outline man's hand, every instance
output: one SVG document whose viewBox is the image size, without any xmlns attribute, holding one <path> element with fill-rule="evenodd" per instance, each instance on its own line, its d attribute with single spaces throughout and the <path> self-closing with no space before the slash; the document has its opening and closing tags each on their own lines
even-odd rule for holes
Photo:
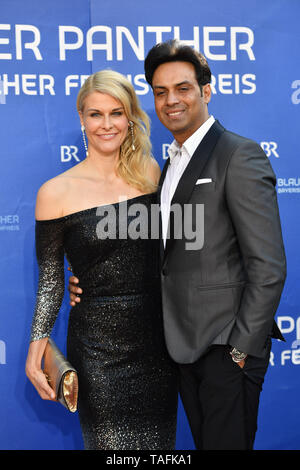
<svg viewBox="0 0 300 470">
<path fill-rule="evenodd" d="M 79 279 L 74 276 L 71 276 L 69 279 L 69 284 L 68 289 L 70 293 L 70 304 L 72 307 L 76 305 L 76 303 L 79 303 L 80 301 L 80 297 L 77 295 L 82 293 L 82 289 L 78 286 L 79 280 Z"/>
<path fill-rule="evenodd" d="M 245 364 L 245 359 L 237 363 L 242 370 Z"/>
<path fill-rule="evenodd" d="M 242 370 L 245 364 L 245 361 L 247 357 L 247 354 L 238 350 L 237 348 L 233 347 L 231 347 L 230 354 L 232 356 L 232 360 L 239 365 L 239 366 Z"/>
</svg>

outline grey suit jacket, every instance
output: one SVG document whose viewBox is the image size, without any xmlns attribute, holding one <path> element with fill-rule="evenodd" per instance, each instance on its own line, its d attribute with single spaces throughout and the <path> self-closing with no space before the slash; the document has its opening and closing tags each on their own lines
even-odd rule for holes
<svg viewBox="0 0 300 470">
<path fill-rule="evenodd" d="M 188 217 L 194 230 L 204 230 L 204 242 L 201 249 L 187 249 L 189 241 L 183 229 L 180 237 L 180 226 L 184 221 L 171 210 L 170 225 L 170 237 L 167 241 L 165 251 L 161 245 L 161 269 L 163 314 L 166 343 L 171 356 L 177 363 L 191 363 L 197 360 L 218 337 L 221 343 L 227 343 L 251 355 L 264 356 L 269 336 L 283 339 L 274 319 L 286 277 L 286 263 L 275 187 L 276 179 L 268 159 L 258 144 L 226 130 L 216 120 L 194 153 L 176 189 L 172 203 L 182 208 L 189 203 L 192 210 Z M 158 195 L 159 196 L 169 162 L 167 161 L 160 180 Z M 204 218 L 197 213 L 197 205 L 204 205 Z M 199 178 L 210 178 L 211 182 L 195 185 Z"/>
</svg>

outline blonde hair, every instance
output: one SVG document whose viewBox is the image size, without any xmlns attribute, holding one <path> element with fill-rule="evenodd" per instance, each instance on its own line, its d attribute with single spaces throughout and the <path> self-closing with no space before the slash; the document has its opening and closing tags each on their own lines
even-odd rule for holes
<svg viewBox="0 0 300 470">
<path fill-rule="evenodd" d="M 152 157 L 151 153 L 150 130 L 150 121 L 148 115 L 141 109 L 138 98 L 132 85 L 126 77 L 118 72 L 106 69 L 99 71 L 89 76 L 82 86 L 77 97 L 77 111 L 82 113 L 85 99 L 90 93 L 97 91 L 111 96 L 118 100 L 122 103 L 128 120 L 133 122 L 133 134 L 135 150 L 132 150 L 132 137 L 130 128 L 121 147 L 119 160 L 117 166 L 117 173 L 121 177 L 130 185 L 144 192 L 148 192 L 155 191 L 157 187 L 150 179 L 147 175 L 149 170 Z"/>
</svg>

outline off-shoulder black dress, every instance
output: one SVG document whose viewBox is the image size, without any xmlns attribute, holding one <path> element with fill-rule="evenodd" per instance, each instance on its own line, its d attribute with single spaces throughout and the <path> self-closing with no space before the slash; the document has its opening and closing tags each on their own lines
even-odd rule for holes
<svg viewBox="0 0 300 470">
<path fill-rule="evenodd" d="M 35 312 L 32 324 L 31 341 L 50 336 L 62 302 L 64 291 L 64 255 L 68 259 L 83 291 L 81 302 L 71 309 L 68 326 L 67 351 L 68 358 L 77 370 L 79 377 L 79 391 L 78 410 L 85 448 L 110 450 L 171 449 L 175 447 L 177 405 L 177 367 L 168 356 L 164 340 L 161 305 L 159 263 L 159 240 L 151 238 L 150 208 L 156 201 L 156 194 L 147 194 L 118 203 L 84 210 L 57 219 L 36 221 L 36 248 L 39 267 L 39 282 Z M 144 214 L 138 224 L 139 206 Z M 135 237 L 136 232 L 140 232 L 140 238 Z M 148 215 L 145 220 L 145 208 Z"/>
</svg>

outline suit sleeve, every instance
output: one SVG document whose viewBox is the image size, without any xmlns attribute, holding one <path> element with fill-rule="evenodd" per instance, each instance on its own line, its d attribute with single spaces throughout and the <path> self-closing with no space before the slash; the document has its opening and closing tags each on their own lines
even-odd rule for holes
<svg viewBox="0 0 300 470">
<path fill-rule="evenodd" d="M 50 336 L 53 327 L 63 300 L 64 292 L 64 249 L 63 245 L 64 223 L 62 219 L 56 219 L 49 221 L 36 221 L 35 236 L 36 234 L 36 253 L 39 271 L 38 291 L 37 292 L 35 309 L 31 329 L 31 335 L 30 340 L 33 341 Z"/>
<path fill-rule="evenodd" d="M 229 343 L 244 352 L 256 356 L 263 356 L 268 336 L 271 332 L 275 314 L 279 303 L 286 276 L 286 261 L 283 243 L 276 191 L 276 179 L 268 159 L 258 144 L 247 140 L 238 147 L 233 154 L 228 167 L 226 179 L 226 199 L 239 244 L 247 277 L 247 281 L 236 320 Z"/>
</svg>

